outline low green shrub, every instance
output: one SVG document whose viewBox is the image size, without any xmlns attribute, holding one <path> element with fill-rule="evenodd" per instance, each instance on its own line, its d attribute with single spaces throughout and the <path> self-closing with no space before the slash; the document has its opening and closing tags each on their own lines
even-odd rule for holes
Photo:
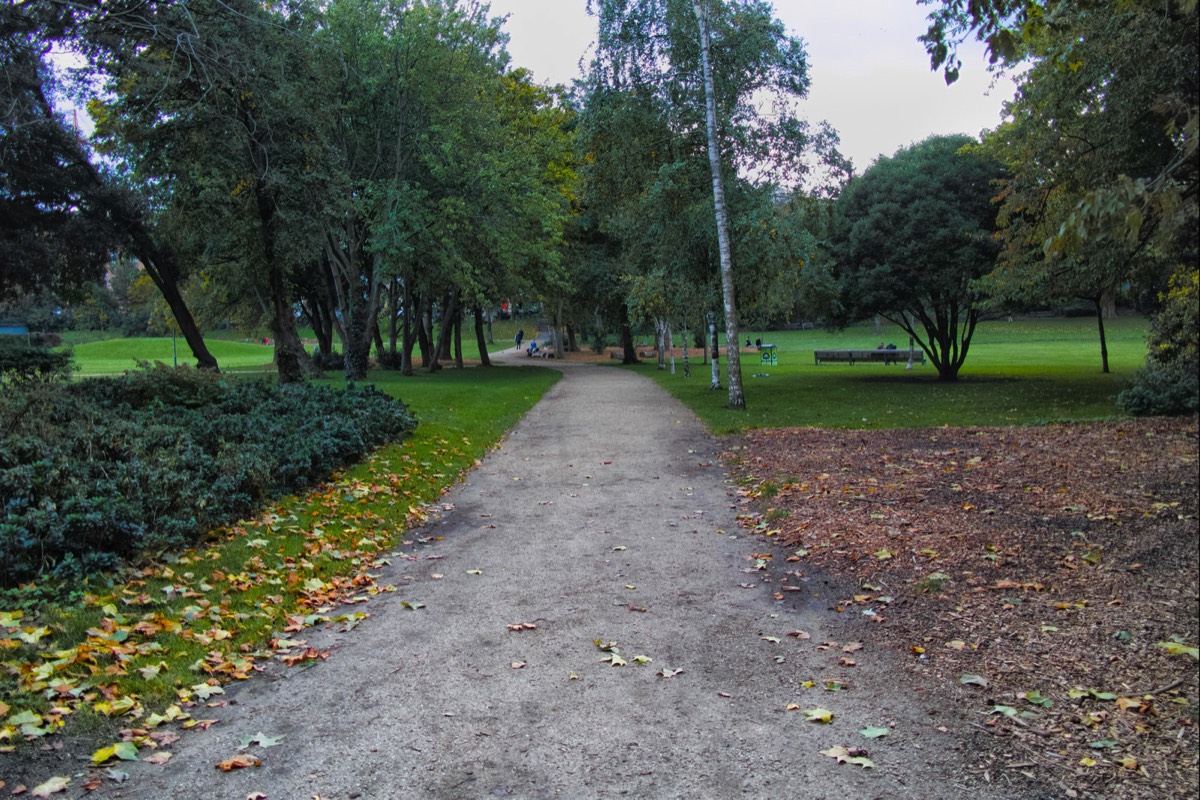
<svg viewBox="0 0 1200 800">
<path fill-rule="evenodd" d="M 0 337 L 0 379 L 10 379 L 14 377 L 25 377 L 69 374 L 72 362 L 72 355 L 70 351 L 55 351 L 49 346 L 28 343 L 23 338 L 7 337 Z"/>
<path fill-rule="evenodd" d="M 48 577 L 69 579 L 122 564 L 144 555 L 193 543 L 214 527 L 238 519 L 275 496 L 298 491 L 359 459 L 377 446 L 403 438 L 417 426 L 404 404 L 366 385 L 339 390 L 319 385 L 283 386 L 253 381 L 226 383 L 218 374 L 160 366 L 112 378 L 100 378 L 40 391 L 33 399 L 19 387 L 0 398 L 0 587 Z"/>
<path fill-rule="evenodd" d="M 1135 416 L 1175 415 L 1197 412 L 1200 401 L 1200 377 L 1197 373 L 1197 364 L 1180 359 L 1165 363 L 1150 360 L 1135 376 L 1131 384 L 1118 394 L 1116 401 L 1118 406 L 1128 414 Z"/>
</svg>

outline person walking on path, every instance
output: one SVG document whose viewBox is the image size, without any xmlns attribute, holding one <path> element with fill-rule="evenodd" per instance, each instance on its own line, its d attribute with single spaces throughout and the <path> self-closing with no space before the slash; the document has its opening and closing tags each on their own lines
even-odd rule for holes
<svg viewBox="0 0 1200 800">
<path fill-rule="evenodd" d="M 519 351 L 524 337 L 524 332 L 522 328 L 517 331 L 515 336 L 516 350 Z"/>
</svg>

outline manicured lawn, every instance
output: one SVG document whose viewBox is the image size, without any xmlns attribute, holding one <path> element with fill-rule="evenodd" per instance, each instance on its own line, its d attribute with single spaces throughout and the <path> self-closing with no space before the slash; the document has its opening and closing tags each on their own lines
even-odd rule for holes
<svg viewBox="0 0 1200 800">
<path fill-rule="evenodd" d="M 118 374 L 137 367 L 136 361 L 157 362 L 193 366 L 195 361 L 181 336 L 173 343 L 170 337 L 115 338 L 102 332 L 71 332 L 64 337 L 67 344 L 73 347 L 77 375 Z M 237 333 L 225 331 L 206 334 L 205 340 L 223 372 L 273 372 L 273 348 L 256 339 L 248 339 Z M 536 331 L 536 319 L 496 321 L 493 326 L 493 342 L 487 346 L 490 353 L 513 347 L 513 337 L 519 327 L 523 327 L 528 338 Z M 463 333 L 463 356 L 469 361 L 478 361 L 479 355 L 473 329 L 467 326 Z M 312 330 L 303 329 L 299 332 L 311 348 Z"/>
<path fill-rule="evenodd" d="M 137 361 L 159 362 L 172 365 L 177 354 L 177 364 L 191 366 L 196 363 L 184 340 L 177 338 L 174 351 L 171 337 L 137 337 L 108 339 L 77 344 L 73 348 L 77 375 L 116 374 L 137 368 Z M 223 370 L 272 370 L 273 348 L 254 341 L 228 341 L 216 338 L 208 338 L 205 342 Z"/>
<path fill-rule="evenodd" d="M 787 427 L 882 428 L 948 425 L 1003 425 L 1106 418 L 1122 415 L 1113 400 L 1145 360 L 1146 321 L 1132 315 L 1107 322 L 1111 374 L 1102 374 L 1095 320 L 1087 318 L 1001 320 L 981 323 L 957 384 L 940 384 L 932 365 L 917 366 L 910 372 L 901 365 L 863 364 L 814 366 L 813 349 L 871 349 L 884 341 L 906 350 L 907 338 L 897 327 L 862 325 L 835 334 L 827 331 L 744 332 L 742 337 L 778 345 L 779 366 L 761 366 L 756 350 L 743 351 L 742 366 L 747 406 L 745 413 L 727 410 L 727 390 L 709 390 L 709 367 L 693 362 L 691 379 L 684 379 L 679 361 L 676 375 L 657 370 L 652 362 L 636 368 L 653 377 L 701 416 L 715 433 L 731 433 L 746 427 Z"/>
</svg>

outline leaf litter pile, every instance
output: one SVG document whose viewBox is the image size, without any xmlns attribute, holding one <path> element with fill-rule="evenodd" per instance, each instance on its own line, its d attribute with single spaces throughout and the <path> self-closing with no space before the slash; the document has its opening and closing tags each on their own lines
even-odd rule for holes
<svg viewBox="0 0 1200 800">
<path fill-rule="evenodd" d="M 812 575 L 833 580 L 844 595 L 834 610 L 867 620 L 863 636 L 891 649 L 944 698 L 977 714 L 975 726 L 993 746 L 978 755 L 980 777 L 991 782 L 1030 780 L 1059 797 L 1197 797 L 1198 787 L 1198 427 L 1194 417 L 1028 427 L 867 430 L 777 429 L 748 432 L 728 454 L 743 485 L 743 526 L 774 537 L 788 555 L 783 591 L 794 590 Z"/>
</svg>

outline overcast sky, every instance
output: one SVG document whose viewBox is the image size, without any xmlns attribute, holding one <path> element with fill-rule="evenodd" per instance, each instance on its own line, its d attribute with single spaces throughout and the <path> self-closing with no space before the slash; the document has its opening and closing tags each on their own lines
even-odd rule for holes
<svg viewBox="0 0 1200 800">
<path fill-rule="evenodd" d="M 965 133 L 973 136 L 998 125 L 1002 103 L 1013 95 L 1011 83 L 1004 83 L 989 92 L 991 83 L 982 47 L 964 54 L 963 76 L 949 88 L 940 74 L 931 72 L 926 52 L 916 38 L 926 30 L 926 9 L 912 0 L 775 0 L 776 16 L 807 44 L 813 88 L 802 110 L 811 121 L 829 120 L 841 135 L 842 149 L 862 172 L 879 154 L 892 155 L 897 149 L 933 134 Z M 580 74 L 579 59 L 589 57 L 595 36 L 595 21 L 586 14 L 586 0 L 490 0 L 493 15 L 508 15 L 509 51 L 515 65 L 529 68 L 538 82 L 567 84 Z"/>
</svg>

